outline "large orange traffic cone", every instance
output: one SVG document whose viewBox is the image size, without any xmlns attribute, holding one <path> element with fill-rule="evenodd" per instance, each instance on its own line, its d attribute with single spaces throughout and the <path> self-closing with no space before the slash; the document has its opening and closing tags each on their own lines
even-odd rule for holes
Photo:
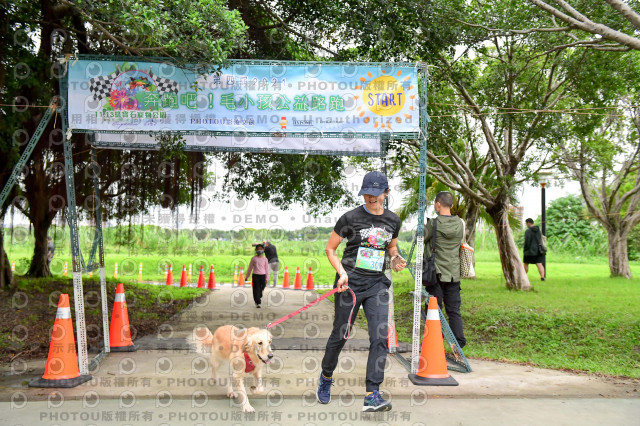
<svg viewBox="0 0 640 426">
<path fill-rule="evenodd" d="M 414 385 L 433 386 L 457 386 L 458 382 L 454 378 L 450 376 L 448 372 L 438 306 L 437 297 L 430 297 L 429 301 L 425 328 L 419 364 L 419 368 L 417 374 L 410 374 L 409 378 Z"/>
<path fill-rule="evenodd" d="M 32 380 L 28 385 L 34 387 L 59 387 L 70 388 L 91 380 L 93 376 L 87 375 L 80 375 L 78 365 L 75 341 L 68 294 L 60 294 L 56 316 L 53 327 L 49 351 L 44 374 L 41 378 Z"/>
<path fill-rule="evenodd" d="M 186 268 L 184 264 L 183 263 L 183 268 L 181 276 L 180 287 L 187 287 L 188 285 L 186 273 Z"/>
<path fill-rule="evenodd" d="M 240 267 L 240 271 L 238 277 L 238 287 L 243 287 L 245 282 L 243 267 Z"/>
<path fill-rule="evenodd" d="M 203 265 L 201 265 L 198 279 L 197 288 L 204 288 L 204 272 Z"/>
<path fill-rule="evenodd" d="M 297 267 L 297 269 L 294 282 L 294 290 L 302 290 L 302 284 L 300 271 L 300 267 Z"/>
<path fill-rule="evenodd" d="M 215 290 L 216 288 L 216 284 L 214 267 L 212 264 L 210 267 L 210 272 L 208 282 L 208 289 L 211 290 Z"/>
<path fill-rule="evenodd" d="M 314 290 L 314 282 L 313 273 L 311 268 L 310 266 L 308 273 L 307 279 L 307 283 L 306 290 Z"/>
<path fill-rule="evenodd" d="M 166 285 L 171 286 L 173 285 L 173 281 L 172 266 L 170 263 L 168 266 L 168 270 L 166 278 Z"/>
<path fill-rule="evenodd" d="M 290 280 L 288 268 L 289 267 L 285 266 L 283 278 L 282 288 L 285 289 L 290 289 Z"/>
<path fill-rule="evenodd" d="M 111 322 L 110 326 L 109 337 L 110 348 L 112 352 L 133 352 L 137 349 L 133 343 L 131 337 L 131 331 L 129 323 L 128 311 L 125 298 L 123 283 L 118 283 L 117 285 Z"/>
</svg>

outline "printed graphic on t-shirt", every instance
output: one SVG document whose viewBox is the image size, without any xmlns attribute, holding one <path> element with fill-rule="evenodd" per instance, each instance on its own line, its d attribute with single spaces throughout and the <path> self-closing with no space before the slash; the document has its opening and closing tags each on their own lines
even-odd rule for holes
<svg viewBox="0 0 640 426">
<path fill-rule="evenodd" d="M 388 231 L 384 228 L 375 227 L 371 226 L 371 228 L 364 229 L 360 230 L 361 238 L 362 240 L 361 245 L 367 247 L 374 247 L 380 249 L 384 249 L 391 242 L 392 238 L 392 233 Z"/>
</svg>

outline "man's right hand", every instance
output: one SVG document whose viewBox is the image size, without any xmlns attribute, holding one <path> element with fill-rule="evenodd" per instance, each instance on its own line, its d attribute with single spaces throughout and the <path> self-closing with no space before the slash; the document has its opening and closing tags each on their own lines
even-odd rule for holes
<svg viewBox="0 0 640 426">
<path fill-rule="evenodd" d="M 337 283 L 337 291 L 339 292 L 343 292 L 347 290 L 348 288 L 348 276 L 345 272 L 345 274 L 341 275 Z"/>
</svg>

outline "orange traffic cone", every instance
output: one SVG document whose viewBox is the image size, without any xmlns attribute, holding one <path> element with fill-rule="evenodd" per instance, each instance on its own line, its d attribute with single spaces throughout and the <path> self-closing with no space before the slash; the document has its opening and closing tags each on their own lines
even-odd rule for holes
<svg viewBox="0 0 640 426">
<path fill-rule="evenodd" d="M 44 374 L 41 378 L 32 380 L 28 385 L 34 387 L 59 387 L 70 388 L 91 380 L 93 376 L 87 375 L 80 375 L 78 365 L 75 341 L 68 294 L 60 294 L 56 316 L 53 327 L 49 351 Z"/>
<path fill-rule="evenodd" d="M 198 279 L 197 288 L 204 288 L 204 274 L 203 265 L 201 265 Z"/>
<path fill-rule="evenodd" d="M 285 289 L 290 289 L 290 281 L 288 268 L 286 265 L 285 268 L 283 278 L 282 288 Z"/>
<path fill-rule="evenodd" d="M 294 281 L 294 285 L 293 289 L 296 290 L 302 290 L 302 284 L 300 271 L 300 267 L 297 267 L 297 269 Z"/>
<path fill-rule="evenodd" d="M 183 263 L 183 268 L 181 276 L 180 287 L 187 287 L 188 285 L 186 273 L 186 268 L 184 264 Z"/>
<path fill-rule="evenodd" d="M 172 266 L 170 263 L 168 266 L 168 270 L 166 278 L 166 285 L 171 286 L 173 285 L 173 281 Z"/>
<path fill-rule="evenodd" d="M 417 374 L 410 374 L 409 378 L 414 385 L 433 386 L 457 386 L 458 382 L 454 378 L 450 376 L 448 372 L 438 306 L 436 297 L 430 297 L 429 301 L 425 328 L 418 371 Z"/>
<path fill-rule="evenodd" d="M 306 290 L 314 290 L 314 282 L 313 273 L 311 268 L 310 266 L 308 273 L 307 279 L 307 283 Z"/>
<path fill-rule="evenodd" d="M 245 282 L 243 267 L 240 267 L 240 270 L 238 278 L 238 287 L 243 287 Z"/>
<path fill-rule="evenodd" d="M 123 283 L 118 283 L 117 286 L 109 333 L 109 340 L 111 352 L 133 352 L 137 349 L 133 343 L 131 337 L 131 331 L 129 323 L 128 311 L 125 298 Z"/>
<path fill-rule="evenodd" d="M 211 290 L 215 290 L 216 288 L 216 284 L 214 267 L 212 264 L 210 267 L 210 272 L 208 282 L 208 289 Z"/>
</svg>

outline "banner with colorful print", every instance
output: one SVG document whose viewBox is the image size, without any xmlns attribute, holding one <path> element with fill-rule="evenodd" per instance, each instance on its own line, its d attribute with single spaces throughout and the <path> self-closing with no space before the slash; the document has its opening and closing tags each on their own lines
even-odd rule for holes
<svg viewBox="0 0 640 426">
<path fill-rule="evenodd" d="M 190 67 L 180 68 L 168 63 L 81 59 L 68 61 L 68 123 L 72 131 L 153 134 L 168 132 L 222 136 L 238 135 L 286 138 L 302 140 L 309 138 L 335 138 L 336 134 L 370 138 L 383 134 L 387 137 L 408 137 L 419 134 L 418 68 L 413 64 L 378 64 L 295 62 L 252 63 L 248 61 L 233 61 L 230 66 L 216 72 L 198 73 Z"/>
</svg>

